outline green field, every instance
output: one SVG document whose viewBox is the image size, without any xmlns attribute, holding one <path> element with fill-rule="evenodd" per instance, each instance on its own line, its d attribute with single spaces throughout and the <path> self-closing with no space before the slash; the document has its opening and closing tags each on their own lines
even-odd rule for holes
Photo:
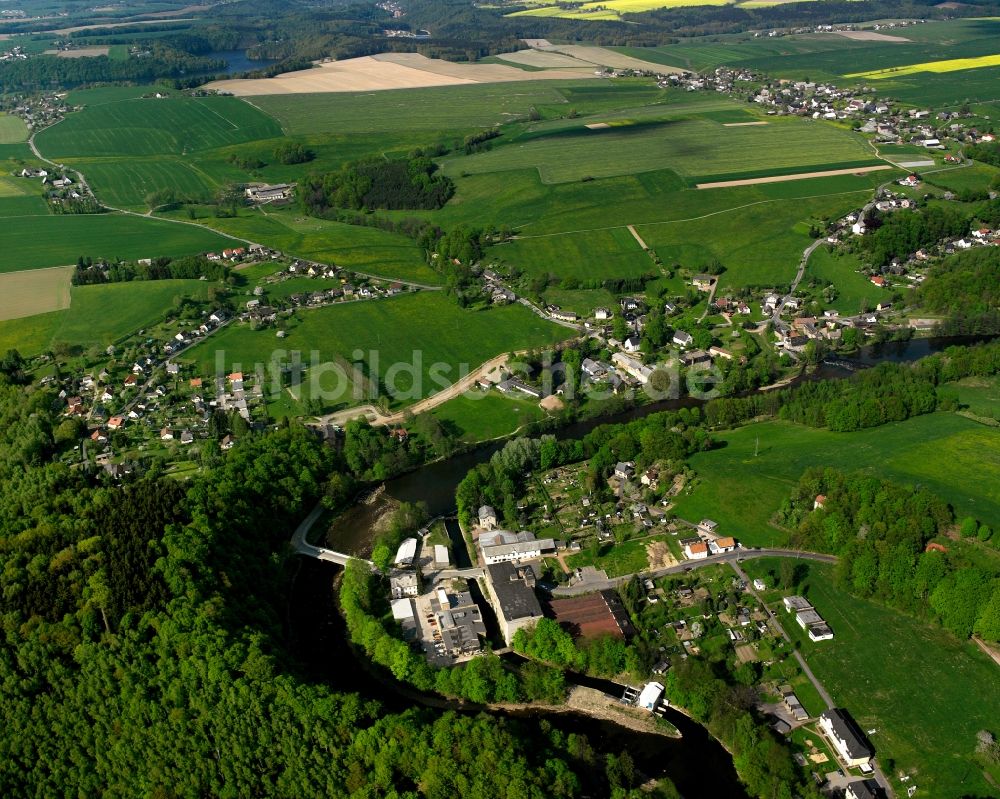
<svg viewBox="0 0 1000 799">
<path fill-rule="evenodd" d="M 972 757 L 979 729 L 994 729 L 1000 714 L 1000 692 L 988 688 L 997 684 L 998 666 L 969 641 L 961 641 L 945 631 L 869 601 L 857 599 L 835 586 L 832 566 L 807 562 L 806 595 L 836 634 L 832 641 L 812 643 L 783 610 L 777 611 L 785 629 L 797 640 L 811 669 L 841 707 L 847 708 L 864 730 L 875 729 L 871 739 L 882 767 L 891 758 L 894 779 L 901 770 L 912 777 L 906 784 L 893 780 L 897 795 L 905 795 L 906 786 L 917 784 L 922 795 L 943 799 L 996 795 Z M 745 563 L 746 571 L 754 577 L 777 567 L 775 561 L 760 560 Z"/>
<path fill-rule="evenodd" d="M 765 126 L 725 127 L 723 122 L 705 118 L 646 120 L 632 124 L 618 122 L 604 129 L 588 129 L 587 124 L 605 124 L 595 116 L 573 121 L 573 126 L 542 132 L 535 138 L 446 162 L 445 171 L 449 174 L 473 174 L 530 168 L 537 169 L 543 183 L 559 183 L 669 169 L 693 183 L 700 178 L 725 179 L 730 176 L 778 174 L 790 171 L 804 172 L 877 163 L 869 147 L 861 138 L 823 122 L 793 118 L 772 118 Z"/>
<path fill-rule="evenodd" d="M 443 278 L 426 263 L 423 252 L 410 238 L 375 228 L 361 227 L 304 216 L 294 209 L 267 211 L 245 210 L 236 218 L 201 218 L 199 222 L 227 234 L 266 244 L 291 255 L 312 259 L 369 274 L 412 281 L 429 285 L 439 285 Z"/>
<path fill-rule="evenodd" d="M 462 367 L 471 370 L 490 358 L 507 351 L 539 346 L 566 338 L 569 331 L 540 319 L 520 304 L 483 311 L 464 311 L 440 292 L 424 292 L 389 299 L 348 303 L 338 306 L 298 312 L 287 325 L 287 338 L 277 340 L 273 328 L 255 331 L 244 325 L 231 326 L 186 354 L 185 359 L 193 363 L 200 374 L 207 376 L 216 373 L 217 354 L 225 369 L 252 370 L 255 364 L 270 365 L 277 351 L 299 351 L 304 364 L 321 363 L 333 362 L 338 357 L 363 361 L 369 379 L 392 380 L 396 388 L 394 405 L 403 405 L 416 398 L 428 396 L 459 377 Z M 398 364 L 407 365 L 393 381 L 388 370 Z M 436 363 L 441 365 L 440 380 L 432 379 L 431 370 Z"/>
<path fill-rule="evenodd" d="M 28 130 L 23 121 L 18 117 L 10 115 L 4 113 L 0 113 L 0 144 L 12 144 L 25 141 L 28 137 Z"/>
<path fill-rule="evenodd" d="M 69 115 L 60 123 L 39 133 L 36 142 L 41 152 L 53 159 L 73 159 L 162 155 L 186 155 L 194 152 L 261 139 L 278 137 L 282 133 L 275 121 L 247 103 L 233 97 L 179 98 L 135 99 L 90 106 L 81 112 Z"/>
<path fill-rule="evenodd" d="M 195 226 L 170 223 L 165 221 L 117 214 L 95 215 L 61 215 L 24 217 L 17 220 L 17 235 L 9 237 L 0 256 L 0 272 L 4 272 L 43 267 L 75 264 L 79 256 L 134 259 L 150 257 L 187 255 L 232 246 L 232 240 L 206 229 Z"/>
<path fill-rule="evenodd" d="M 683 518 L 696 521 L 704 517 L 715 519 L 725 531 L 749 546 L 764 546 L 783 542 L 787 535 L 771 525 L 770 520 L 783 501 L 788 498 L 803 472 L 811 466 L 828 466 L 847 471 L 863 470 L 910 485 L 922 485 L 954 505 L 958 516 L 971 515 L 996 528 L 1000 523 L 1000 431 L 950 413 L 937 413 L 853 433 L 837 433 L 785 422 L 766 422 L 715 435 L 725 446 L 691 456 L 690 463 L 697 475 L 697 484 L 678 498 L 674 511 Z"/>
<path fill-rule="evenodd" d="M 1000 420 L 1000 378 L 995 377 L 969 377 L 957 382 L 947 384 L 941 388 L 942 393 L 956 397 L 961 404 L 968 407 L 969 411 L 978 416 Z"/>
<path fill-rule="evenodd" d="M 812 254 L 805 274 L 806 280 L 814 276 L 822 282 L 831 282 L 837 289 L 837 297 L 829 306 L 845 314 L 854 314 L 874 308 L 879 302 L 887 299 L 887 292 L 872 284 L 868 278 L 858 272 L 861 265 L 860 261 L 856 256 L 848 254 L 836 255 L 827 247 L 821 247 Z"/>
<path fill-rule="evenodd" d="M 530 108 L 542 105 L 566 105 L 568 101 L 560 91 L 561 82 L 546 81 L 381 91 L 369 93 L 343 93 L 261 96 L 254 99 L 254 104 L 278 120 L 287 134 L 361 134 L 373 136 L 404 131 L 421 131 L 432 139 L 438 133 L 490 127 L 510 120 L 511 116 L 526 115 Z"/>
<path fill-rule="evenodd" d="M 545 414 L 534 399 L 504 396 L 491 391 L 486 393 L 474 393 L 468 396 L 459 396 L 435 408 L 432 413 L 449 432 L 467 441 L 482 441 L 512 434 L 523 425 L 544 418 Z"/>
<path fill-rule="evenodd" d="M 8 321 L 0 321 L 0 352 L 14 347 L 24 355 L 38 354 L 60 343 L 82 346 L 106 346 L 139 329 L 158 321 L 173 305 L 176 298 L 184 296 L 206 299 L 210 284 L 196 280 L 162 280 L 75 287 L 70 290 L 70 309 Z"/>
<path fill-rule="evenodd" d="M 96 195 L 104 202 L 113 207 L 144 210 L 148 207 L 145 201 L 148 193 L 164 191 L 172 191 L 177 198 L 189 201 L 206 201 L 212 198 L 218 184 L 186 159 L 169 157 L 154 157 L 139 159 L 108 159 L 101 161 L 77 161 L 73 165 L 84 174 Z"/>
</svg>

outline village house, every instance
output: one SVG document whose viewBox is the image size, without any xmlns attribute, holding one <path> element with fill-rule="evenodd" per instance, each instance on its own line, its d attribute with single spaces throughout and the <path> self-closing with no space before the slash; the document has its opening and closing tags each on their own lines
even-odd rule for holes
<svg viewBox="0 0 1000 799">
<path fill-rule="evenodd" d="M 672 342 L 676 345 L 683 348 L 689 346 L 693 343 L 693 337 L 689 333 L 679 330 L 673 334 Z"/>
<path fill-rule="evenodd" d="M 849 767 L 867 766 L 875 753 L 874 749 L 867 740 L 855 721 L 846 710 L 834 708 L 825 711 L 820 715 L 818 727 L 822 733 L 829 741 L 843 763 Z"/>
<path fill-rule="evenodd" d="M 494 508 L 488 505 L 484 505 L 479 508 L 478 514 L 479 518 L 479 526 L 486 530 L 492 530 L 497 526 L 498 520 L 496 512 Z"/>
<path fill-rule="evenodd" d="M 390 590 L 392 599 L 399 599 L 405 597 L 416 597 L 419 593 L 419 582 L 417 573 L 414 571 L 393 571 L 390 576 Z"/>
<path fill-rule="evenodd" d="M 632 462 L 620 462 L 615 465 L 614 476 L 620 480 L 629 480 L 634 476 L 635 470 L 635 464 Z"/>
<path fill-rule="evenodd" d="M 688 539 L 681 542 L 683 546 L 683 550 L 686 557 L 691 560 L 698 560 L 707 558 L 709 553 L 707 544 L 699 538 L 694 539 Z"/>
</svg>

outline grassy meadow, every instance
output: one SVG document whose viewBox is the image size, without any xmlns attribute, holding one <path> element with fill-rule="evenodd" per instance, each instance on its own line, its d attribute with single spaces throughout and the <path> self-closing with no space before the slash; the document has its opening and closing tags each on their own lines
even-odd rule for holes
<svg viewBox="0 0 1000 799">
<path fill-rule="evenodd" d="M 361 227 L 305 216 L 294 209 L 274 209 L 266 211 L 246 209 L 233 218 L 198 217 L 198 222 L 226 234 L 264 243 L 287 254 L 333 264 L 368 274 L 412 281 L 429 285 L 439 285 L 442 277 L 426 263 L 423 252 L 410 238 L 375 228 Z"/>
<path fill-rule="evenodd" d="M 460 376 L 463 368 L 470 370 L 500 353 L 553 343 L 569 336 L 569 330 L 544 321 L 519 304 L 477 312 L 463 310 L 440 292 L 427 292 L 380 300 L 354 302 L 326 308 L 299 311 L 285 324 L 287 338 L 277 339 L 273 328 L 255 331 L 244 325 L 231 326 L 184 355 L 204 377 L 216 372 L 217 353 L 221 353 L 225 369 L 252 370 L 255 364 L 270 365 L 276 350 L 283 350 L 282 359 L 289 360 L 289 352 L 300 352 L 304 364 L 311 364 L 314 351 L 318 363 L 334 362 L 338 358 L 362 361 L 368 378 L 393 382 L 397 389 L 396 407 L 434 393 Z M 390 369 L 399 371 L 394 379 Z M 407 365 L 401 371 L 395 364 Z"/>
<path fill-rule="evenodd" d="M 666 115 L 662 120 L 648 119 L 633 123 L 622 119 L 605 128 L 593 129 L 586 125 L 609 124 L 592 117 L 573 121 L 574 125 L 540 133 L 537 137 L 446 162 L 445 171 L 449 174 L 478 174 L 530 168 L 537 169 L 543 183 L 560 183 L 670 169 L 692 183 L 702 179 L 722 180 L 730 177 L 761 176 L 792 171 L 805 172 L 878 163 L 863 139 L 825 122 L 792 118 L 773 118 L 763 126 L 725 127 L 726 123 L 702 117 L 676 119 Z"/>
<path fill-rule="evenodd" d="M 927 623 L 869 601 L 856 598 L 837 587 L 830 565 L 803 562 L 808 570 L 805 594 L 836 633 L 832 641 L 813 643 L 782 609 L 777 612 L 785 628 L 799 644 L 808 664 L 839 705 L 851 711 L 863 730 L 877 730 L 870 736 L 882 766 L 891 758 L 893 778 L 901 772 L 911 775 L 908 783 L 893 782 L 898 796 L 910 785 L 918 785 L 921 794 L 942 799 L 992 795 L 993 790 L 972 758 L 979 729 L 992 729 L 1000 715 L 1000 693 L 986 687 L 996 684 L 997 666 L 973 644 Z M 776 560 L 748 560 L 743 566 L 752 577 L 777 569 Z"/>
<path fill-rule="evenodd" d="M 163 280 L 71 287 L 67 309 L 0 322 L 0 352 L 14 347 L 26 356 L 38 354 L 59 344 L 104 347 L 142 328 L 157 322 L 179 297 L 206 298 L 210 284 L 196 280 Z M 50 274 L 56 270 L 39 270 L 36 274 Z M 9 276 L 2 275 L 0 281 Z"/>
<path fill-rule="evenodd" d="M 502 395 L 490 390 L 490 392 L 459 396 L 446 402 L 434 409 L 432 413 L 448 431 L 469 442 L 482 441 L 512 434 L 526 424 L 542 419 L 545 414 L 536 401 L 526 396 L 522 398 Z"/>
<path fill-rule="evenodd" d="M 674 510 L 680 517 L 691 520 L 714 518 L 725 531 L 751 547 L 783 543 L 787 534 L 771 525 L 771 518 L 809 466 L 828 466 L 847 471 L 862 470 L 909 485 L 922 485 L 951 503 L 959 516 L 971 515 L 996 528 L 1000 523 L 1000 432 L 953 413 L 937 413 L 854 433 L 839 433 L 778 421 L 755 424 L 715 435 L 722 448 L 693 455 L 689 461 L 697 476 L 695 484 L 678 497 Z"/>
<path fill-rule="evenodd" d="M 807 281 L 812 276 L 823 282 L 830 281 L 837 289 L 837 296 L 830 306 L 844 314 L 854 314 L 874 308 L 879 302 L 885 300 L 887 292 L 871 283 L 869 279 L 858 272 L 861 265 L 860 258 L 850 254 L 836 255 L 827 247 L 820 247 L 811 255 L 805 275 Z"/>
<path fill-rule="evenodd" d="M 25 141 L 28 137 L 28 129 L 22 120 L 18 117 L 0 112 L 0 144 L 13 144 Z"/>
<path fill-rule="evenodd" d="M 150 257 L 187 255 L 231 246 L 234 241 L 205 228 L 119 214 L 59 215 L 23 217 L 17 220 L 18 235 L 9 237 L 0 260 L 0 272 L 75 264 L 79 256 L 135 259 Z"/>
</svg>

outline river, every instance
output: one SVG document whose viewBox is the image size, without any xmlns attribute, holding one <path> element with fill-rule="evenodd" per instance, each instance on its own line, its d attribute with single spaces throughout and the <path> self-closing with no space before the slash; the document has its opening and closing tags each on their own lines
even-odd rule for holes
<svg viewBox="0 0 1000 799">
<path fill-rule="evenodd" d="M 466 708 L 436 696 L 426 698 L 427 712 L 440 713 L 450 709 L 463 713 L 487 712 L 515 723 L 535 726 L 544 723 L 565 733 L 585 734 L 598 755 L 628 753 L 644 776 L 656 778 L 669 777 L 687 799 L 749 799 L 737 778 L 731 756 L 704 728 L 676 710 L 668 708 L 665 716 L 681 733 L 681 738 L 674 739 L 655 734 L 638 732 L 581 713 L 534 710 L 502 712 Z M 290 621 L 294 651 L 305 665 L 311 678 L 341 691 L 357 693 L 366 698 L 376 700 L 389 711 L 401 712 L 414 707 L 414 691 L 402 689 L 389 677 L 381 679 L 373 675 L 370 664 L 358 664 L 356 652 L 347 644 L 345 625 L 338 611 L 333 584 L 340 567 L 320 561 L 303 558 L 292 591 Z M 612 694 L 620 693 L 620 687 L 611 682 L 576 676 L 569 680 Z"/>
<path fill-rule="evenodd" d="M 536 711 L 514 714 L 521 723 L 544 722 L 567 732 L 584 733 L 601 753 L 628 751 L 641 771 L 651 777 L 669 776 L 685 797 L 712 797 L 716 799 L 746 799 L 747 795 L 739 783 L 729 753 L 701 726 L 671 707 L 665 716 L 683 735 L 677 740 L 633 731 L 582 714 Z M 304 558 L 292 598 L 291 625 L 298 653 L 320 681 L 381 701 L 387 708 L 398 711 L 411 707 L 414 698 L 394 687 L 392 680 L 379 680 L 355 661 L 355 654 L 346 641 L 343 622 L 335 605 L 333 583 L 338 567 Z M 370 503 L 359 503 L 340 516 L 329 529 L 326 543 L 336 550 L 361 555 L 370 551 L 373 524 L 398 501 L 424 501 L 433 517 L 454 514 L 454 494 L 458 484 L 472 467 L 485 461 L 506 443 L 498 440 L 385 482 L 384 489 Z M 882 362 L 909 362 L 951 346 L 972 341 L 953 339 L 916 339 L 864 348 L 851 357 L 839 357 L 800 380 L 840 378 Z M 643 405 L 613 416 L 575 423 L 552 431 L 559 438 L 581 437 L 602 424 L 627 421 L 660 411 L 701 404 L 697 399 L 685 398 Z M 611 694 L 620 690 L 614 683 L 576 676 L 573 681 Z M 451 523 L 448 531 L 456 542 L 460 536 L 457 524 Z M 441 698 L 427 699 L 440 709 Z M 464 546 L 455 546 L 454 552 L 464 552 Z"/>
<path fill-rule="evenodd" d="M 328 530 L 326 544 L 334 550 L 356 555 L 366 555 L 370 553 L 375 522 L 398 502 L 425 502 L 431 517 L 452 515 L 455 510 L 455 489 L 471 468 L 486 461 L 505 444 L 505 439 L 488 443 L 450 458 L 432 463 L 385 482 L 383 491 L 374 502 L 354 506 L 335 520 Z M 838 356 L 833 363 L 824 364 L 808 377 L 800 377 L 795 381 L 845 378 L 859 369 L 869 368 L 882 362 L 905 362 L 914 361 L 956 344 L 973 343 L 981 339 L 935 338 L 923 338 L 865 347 L 852 356 Z M 703 401 L 684 396 L 679 399 L 665 400 L 632 408 L 619 414 L 576 422 L 551 431 L 557 438 L 581 438 L 602 424 L 627 422 L 657 412 L 701 405 Z M 459 533 L 456 527 L 450 531 L 454 542 Z"/>
</svg>

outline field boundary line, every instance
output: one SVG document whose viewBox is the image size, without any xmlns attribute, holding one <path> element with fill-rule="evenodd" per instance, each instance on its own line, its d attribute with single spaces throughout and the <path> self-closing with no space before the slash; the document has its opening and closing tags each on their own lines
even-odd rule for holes
<svg viewBox="0 0 1000 799">
<path fill-rule="evenodd" d="M 854 174 L 866 174 L 870 172 L 889 170 L 897 167 L 895 164 L 890 165 L 889 163 L 865 167 L 798 173 L 786 175 L 712 182 L 696 184 L 696 189 L 701 190 L 716 188 L 726 188 L 777 183 Z"/>
<path fill-rule="evenodd" d="M 841 196 L 863 193 L 870 193 L 873 189 L 865 189 L 792 198 L 771 198 L 716 211 L 694 217 L 679 219 L 632 223 L 637 227 L 683 223 L 698 221 L 720 215 L 756 206 L 778 202 L 798 201 Z M 608 226 L 555 232 L 542 234 L 520 235 L 516 236 L 515 240 L 543 238 L 593 232 L 599 232 L 627 228 L 628 224 Z"/>
<path fill-rule="evenodd" d="M 634 226 L 630 224 L 626 227 L 633 237 L 638 243 L 643 250 L 648 250 L 648 247 L 637 231 Z"/>
<path fill-rule="evenodd" d="M 231 125 L 234 130 L 241 130 L 241 127 L 226 117 L 220 114 L 209 106 L 207 103 L 199 103 L 198 105 L 202 107 L 206 110 L 218 117 L 225 122 Z"/>
</svg>

